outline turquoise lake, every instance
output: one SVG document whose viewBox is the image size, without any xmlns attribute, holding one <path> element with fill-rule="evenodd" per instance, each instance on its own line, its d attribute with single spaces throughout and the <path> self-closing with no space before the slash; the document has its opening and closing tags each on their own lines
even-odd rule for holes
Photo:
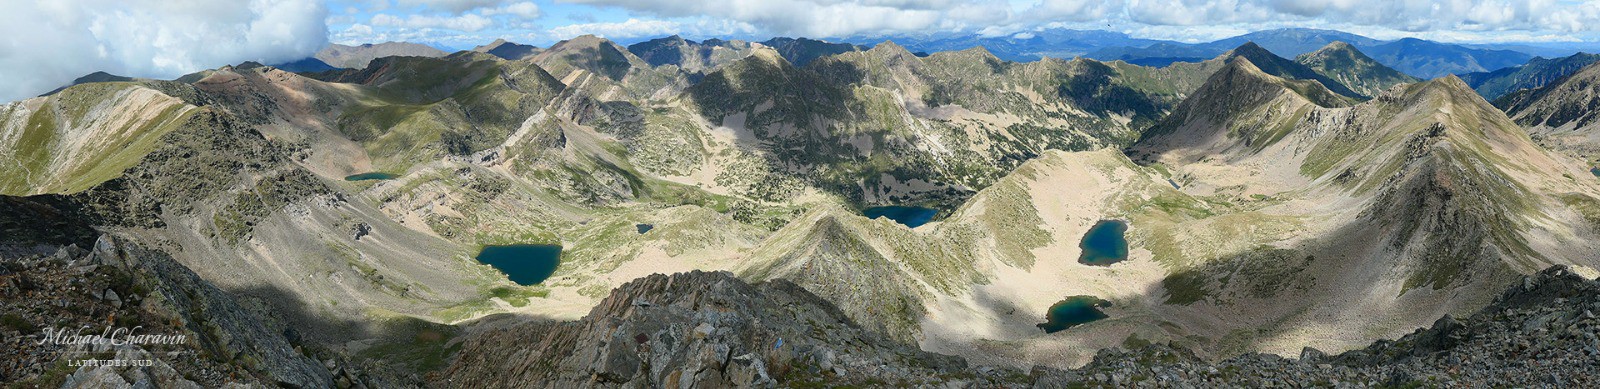
<svg viewBox="0 0 1600 389">
<path fill-rule="evenodd" d="M 1595 176 L 1600 177 L 1600 167 L 1593 167 L 1595 168 L 1591 168 L 1590 172 L 1595 175 Z"/>
<path fill-rule="evenodd" d="M 1086 265 L 1105 266 L 1128 259 L 1129 246 L 1125 236 L 1128 227 L 1127 223 L 1119 220 L 1100 220 L 1085 235 L 1079 246 L 1083 250 L 1079 262 Z"/>
<path fill-rule="evenodd" d="M 863 215 L 870 219 L 875 219 L 881 217 L 887 218 L 893 221 L 909 227 L 914 228 L 925 224 L 931 221 L 938 213 L 938 209 L 916 206 L 882 206 L 863 209 Z"/>
<path fill-rule="evenodd" d="M 1036 325 L 1047 333 L 1052 333 L 1064 330 L 1079 325 L 1110 317 L 1098 309 L 1112 306 L 1111 302 L 1091 296 L 1072 296 L 1058 302 L 1050 307 L 1046 315 L 1046 322 Z"/>
<path fill-rule="evenodd" d="M 648 232 L 655 227 L 651 224 L 639 223 L 641 224 L 636 224 L 636 229 L 639 234 L 644 234 Z"/>
<path fill-rule="evenodd" d="M 552 275 L 560 263 L 560 254 L 562 247 L 558 245 L 523 244 L 519 245 L 507 245 L 485 246 L 475 258 L 480 262 L 491 266 L 507 275 L 510 280 L 520 285 L 533 285 L 541 283 Z"/>
<path fill-rule="evenodd" d="M 343 180 L 350 181 L 383 180 L 395 179 L 397 175 L 388 173 L 378 172 L 369 172 L 367 173 L 363 173 L 346 176 Z"/>
</svg>

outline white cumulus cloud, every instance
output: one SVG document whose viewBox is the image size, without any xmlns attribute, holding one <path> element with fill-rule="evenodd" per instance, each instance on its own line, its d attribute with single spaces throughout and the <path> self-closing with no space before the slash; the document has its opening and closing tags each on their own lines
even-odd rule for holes
<svg viewBox="0 0 1600 389">
<path fill-rule="evenodd" d="M 594 35 L 610 39 L 619 39 L 673 35 L 681 35 L 693 37 L 715 37 L 736 34 L 746 34 L 756 32 L 755 28 L 747 24 L 720 20 L 701 19 L 690 23 L 661 20 L 631 18 L 621 22 L 603 22 L 575 24 L 556 27 L 549 30 L 549 37 L 556 39 L 569 39 L 583 35 Z"/>
<path fill-rule="evenodd" d="M 51 0 L 47 1 L 12 1 L 0 7 L 0 99 L 8 101 L 34 96 L 65 84 L 78 77 L 96 71 L 136 77 L 171 78 L 195 71 L 250 60 L 271 63 L 307 57 L 327 44 L 326 5 L 318 0 Z"/>
<path fill-rule="evenodd" d="M 487 16 L 498 15 L 513 15 L 528 20 L 536 19 L 540 17 L 542 13 L 538 5 L 531 2 L 518 2 L 491 9 L 486 10 L 482 13 Z"/>
<path fill-rule="evenodd" d="M 926 31 L 932 29 L 956 30 L 1009 18 L 1010 5 L 1003 1 L 975 0 L 704 0 L 685 2 L 645 0 L 572 0 L 576 2 L 602 6 L 614 6 L 658 16 L 673 17 L 713 17 L 749 24 L 773 34 L 819 37 L 843 36 L 861 33 Z"/>
<path fill-rule="evenodd" d="M 458 13 L 462 13 L 477 9 L 497 6 L 507 1 L 505 0 L 399 0 L 398 4 L 404 7 L 411 7 L 422 6 L 430 9 Z"/>
<path fill-rule="evenodd" d="M 371 21 L 372 25 L 386 27 L 423 28 L 444 28 L 469 32 L 479 31 L 494 25 L 494 20 L 478 14 L 468 14 L 457 16 L 411 15 L 403 17 L 386 14 L 373 15 Z"/>
<path fill-rule="evenodd" d="M 1213 29 L 1223 26 L 1274 25 L 1355 26 L 1370 29 L 1424 32 L 1455 31 L 1491 33 L 1514 31 L 1573 32 L 1600 32 L 1600 0 L 1111 0 L 700 0 L 689 2 L 649 0 L 565 0 L 593 5 L 617 7 L 641 14 L 660 17 L 711 17 L 750 24 L 769 34 L 832 37 L 879 33 L 912 33 L 942 31 L 974 31 L 987 36 L 999 36 L 1053 24 L 1080 23 L 1084 26 L 1122 25 L 1135 27 L 1184 26 Z"/>
</svg>

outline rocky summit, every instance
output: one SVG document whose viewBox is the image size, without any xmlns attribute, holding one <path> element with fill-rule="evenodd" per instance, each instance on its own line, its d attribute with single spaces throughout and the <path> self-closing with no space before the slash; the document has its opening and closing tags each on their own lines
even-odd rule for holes
<svg viewBox="0 0 1600 389">
<path fill-rule="evenodd" d="M 0 381 L 9 387 L 289 387 L 293 388 L 494 387 L 1594 387 L 1600 258 L 1600 67 L 1591 55 L 1566 53 L 1553 61 L 1506 49 L 1407 39 L 1384 41 L 1336 31 L 1285 28 L 1192 45 L 1121 34 L 1045 29 L 1001 35 L 758 39 L 740 23 L 738 39 L 678 35 L 617 40 L 598 22 L 543 34 L 452 35 L 454 53 L 435 42 L 308 46 L 162 78 L 114 66 L 37 96 L 0 104 L 0 302 Z M 538 26 L 542 4 L 403 3 L 386 12 L 449 12 L 452 18 L 388 17 L 334 32 L 341 39 L 410 25 L 501 34 L 505 23 Z M 362 14 L 355 5 L 316 23 L 336 23 Z"/>
</svg>

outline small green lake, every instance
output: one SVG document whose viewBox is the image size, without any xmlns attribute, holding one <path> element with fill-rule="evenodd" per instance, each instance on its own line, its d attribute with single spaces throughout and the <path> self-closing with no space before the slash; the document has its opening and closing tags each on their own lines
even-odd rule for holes
<svg viewBox="0 0 1600 389">
<path fill-rule="evenodd" d="M 1065 330 L 1071 327 L 1110 317 L 1098 309 L 1112 306 L 1111 302 L 1091 296 L 1082 295 L 1069 297 L 1051 306 L 1047 312 L 1045 323 L 1036 325 L 1047 333 L 1052 333 Z"/>
<path fill-rule="evenodd" d="M 909 227 L 914 228 L 925 224 L 931 221 L 939 213 L 938 209 L 916 206 L 884 206 L 867 208 L 863 211 L 863 215 L 870 219 L 874 219 L 882 217 Z"/>
<path fill-rule="evenodd" d="M 1590 172 L 1594 175 L 1598 177 L 1600 177 L 1600 167 L 1594 167 L 1590 169 Z"/>
<path fill-rule="evenodd" d="M 363 173 L 346 176 L 343 180 L 350 181 L 384 180 L 394 179 L 398 175 L 383 172 L 370 172 L 366 173 Z"/>
<path fill-rule="evenodd" d="M 485 246 L 475 258 L 480 262 L 491 266 L 507 275 L 510 280 L 520 285 L 526 286 L 539 284 L 551 276 L 560 263 L 560 254 L 562 247 L 558 245 L 527 244 L 503 245 Z"/>
<path fill-rule="evenodd" d="M 1082 250 L 1079 262 L 1086 265 L 1105 266 L 1128 259 L 1129 247 L 1125 234 L 1129 226 L 1126 222 L 1118 220 L 1100 220 L 1085 235 L 1079 246 Z"/>
</svg>

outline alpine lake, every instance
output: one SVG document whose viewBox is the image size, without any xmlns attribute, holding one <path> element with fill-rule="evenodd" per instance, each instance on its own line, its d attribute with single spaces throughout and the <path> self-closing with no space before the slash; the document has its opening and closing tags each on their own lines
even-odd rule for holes
<svg viewBox="0 0 1600 389">
<path fill-rule="evenodd" d="M 939 213 L 939 209 L 917 206 L 896 205 L 892 206 L 883 206 L 866 208 L 862 212 L 864 216 L 870 219 L 874 219 L 882 217 L 911 228 L 915 228 L 930 222 Z"/>
<path fill-rule="evenodd" d="M 517 244 L 515 245 L 499 245 L 485 246 L 476 257 L 479 262 L 489 265 L 507 275 L 510 280 L 520 285 L 526 286 L 540 284 L 552 275 L 559 265 L 562 246 L 547 244 Z"/>
</svg>

